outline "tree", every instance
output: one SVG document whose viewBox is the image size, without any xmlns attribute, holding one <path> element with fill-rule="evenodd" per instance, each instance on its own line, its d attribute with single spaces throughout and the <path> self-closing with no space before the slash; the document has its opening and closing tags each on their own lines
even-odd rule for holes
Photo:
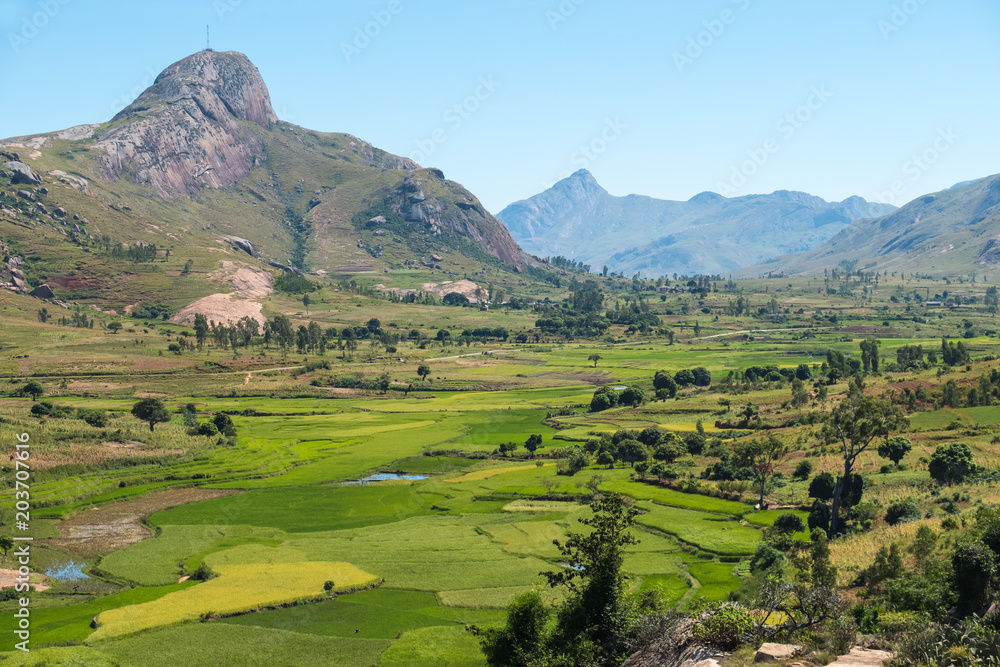
<svg viewBox="0 0 1000 667">
<path fill-rule="evenodd" d="M 515 598 L 508 606 L 506 624 L 501 628 L 489 628 L 482 632 L 480 640 L 481 647 L 489 667 L 528 667 L 546 664 L 549 660 L 550 653 L 547 649 L 547 626 L 549 612 L 538 591 L 530 591 Z"/>
<path fill-rule="evenodd" d="M 807 524 L 810 530 L 813 531 L 818 529 L 827 530 L 830 524 L 831 514 L 829 506 L 821 500 L 816 499 L 810 509 L 810 512 L 807 518 Z"/>
<path fill-rule="evenodd" d="M 695 384 L 695 377 L 692 371 L 687 369 L 683 369 L 676 372 L 673 379 L 678 387 L 683 388 Z"/>
<path fill-rule="evenodd" d="M 696 367 L 692 372 L 695 386 L 704 387 L 710 386 L 711 382 L 711 372 L 707 369 L 703 367 Z"/>
<path fill-rule="evenodd" d="M 767 483 L 773 475 L 777 467 L 787 454 L 788 447 L 772 435 L 764 439 L 747 440 L 738 442 L 734 448 L 731 460 L 734 466 L 750 470 L 759 489 L 759 507 L 762 511 L 765 507 L 765 496 Z"/>
<path fill-rule="evenodd" d="M 593 645 L 598 653 L 597 659 L 588 662 L 620 664 L 627 655 L 630 627 L 628 621 L 628 600 L 625 575 L 622 570 L 625 548 L 638 543 L 631 530 L 638 512 L 618 494 L 602 494 L 590 505 L 594 516 L 578 520 L 591 529 L 585 533 L 570 533 L 565 543 L 554 541 L 569 568 L 543 573 L 551 587 L 564 586 L 570 591 L 570 597 L 559 611 L 559 620 L 552 637 L 552 645 L 573 652 L 574 647 Z"/>
<path fill-rule="evenodd" d="M 837 488 L 837 480 L 831 473 L 825 472 L 816 476 L 810 484 L 808 491 L 809 497 L 825 501 L 829 501 L 833 498 Z"/>
<path fill-rule="evenodd" d="M 963 544 L 956 548 L 952 554 L 952 587 L 958 595 L 958 606 L 965 614 L 983 612 L 993 598 L 993 594 L 997 581 L 997 565 L 995 553 L 980 542 L 974 541 Z"/>
<path fill-rule="evenodd" d="M 642 405 L 645 401 L 645 393 L 642 389 L 635 387 L 629 387 L 621 392 L 619 399 L 619 404 L 636 407 Z"/>
<path fill-rule="evenodd" d="M 687 448 L 677 435 L 670 432 L 669 436 L 664 438 L 655 448 L 653 452 L 653 458 L 658 461 L 662 461 L 666 463 L 672 463 L 688 452 Z"/>
<path fill-rule="evenodd" d="M 207 338 L 210 331 L 209 325 L 206 316 L 200 313 L 195 313 L 194 326 L 198 350 L 201 350 Z"/>
<path fill-rule="evenodd" d="M 666 390 L 670 398 L 676 397 L 677 388 L 677 384 L 669 371 L 659 371 L 655 374 L 653 383 L 656 390 Z"/>
<path fill-rule="evenodd" d="M 909 422 L 899 408 L 884 398 L 876 399 L 856 391 L 849 394 L 832 412 L 822 432 L 826 443 L 841 443 L 844 471 L 837 479 L 837 487 L 833 498 L 831 534 L 835 535 L 840 532 L 841 524 L 839 514 L 844 483 L 848 475 L 852 472 L 855 461 L 878 438 L 888 438 L 891 433 L 907 426 Z"/>
<path fill-rule="evenodd" d="M 881 343 L 878 338 L 870 337 L 860 342 L 860 346 L 862 354 L 862 364 L 865 373 L 872 373 L 877 375 L 879 372 L 879 362 L 878 349 Z"/>
<path fill-rule="evenodd" d="M 800 516 L 789 513 L 783 513 L 776 518 L 773 525 L 776 531 L 789 534 L 804 531 L 806 527 Z"/>
<path fill-rule="evenodd" d="M 817 528 L 812 531 L 810 536 L 812 544 L 810 551 L 810 574 L 813 585 L 832 588 L 836 585 L 837 569 L 831 564 L 827 533 L 821 528 Z"/>
<path fill-rule="evenodd" d="M 884 441 L 878 448 L 878 453 L 880 457 L 891 460 L 898 468 L 900 462 L 912 448 L 911 442 L 905 436 L 895 436 Z"/>
<path fill-rule="evenodd" d="M 594 364 L 595 369 L 597 366 L 598 361 L 602 360 L 604 358 L 600 355 L 595 353 L 596 354 L 592 354 L 588 357 L 588 361 L 592 361 Z"/>
<path fill-rule="evenodd" d="M 30 396 L 34 402 L 45 393 L 44 389 L 41 384 L 36 381 L 29 381 L 20 389 L 20 394 L 24 396 Z"/>
<path fill-rule="evenodd" d="M 932 455 L 929 465 L 930 476 L 940 484 L 946 484 L 950 486 L 955 483 L 961 483 L 969 475 L 975 471 L 977 467 L 973 460 L 971 450 L 967 444 L 961 443 L 941 444 Z"/>
<path fill-rule="evenodd" d="M 428 375 L 430 375 L 431 371 L 430 367 L 425 364 L 420 364 L 417 370 L 418 376 L 424 381 Z"/>
<path fill-rule="evenodd" d="M 804 481 L 812 474 L 813 467 L 811 462 L 807 460 L 802 460 L 797 465 L 792 476 L 796 479 Z"/>
<path fill-rule="evenodd" d="M 619 399 L 619 393 L 613 387 L 605 386 L 596 390 L 592 398 L 590 409 L 593 413 L 609 409 L 618 405 Z"/>
<path fill-rule="evenodd" d="M 113 334 L 117 334 L 120 329 L 122 329 L 122 324 L 116 321 L 112 321 L 107 325 L 107 329 L 113 333 Z"/>
<path fill-rule="evenodd" d="M 529 453 L 531 457 L 533 457 L 537 449 L 542 443 L 542 437 L 539 433 L 530 435 L 525 444 L 526 449 Z"/>
<path fill-rule="evenodd" d="M 14 545 L 14 541 L 12 537 L 5 535 L 0 537 L 0 550 L 1 548 L 5 556 L 7 556 L 8 552 Z"/>
<path fill-rule="evenodd" d="M 156 423 L 169 422 L 171 418 L 170 414 L 161 399 L 149 398 L 141 400 L 134 405 L 130 413 L 137 418 L 148 423 L 152 433 Z"/>
<path fill-rule="evenodd" d="M 796 378 L 800 380 L 804 381 L 812 379 L 812 373 L 810 367 L 806 364 L 800 364 L 796 370 Z"/>
<path fill-rule="evenodd" d="M 634 467 L 635 463 L 641 461 L 647 461 L 649 458 L 649 453 L 645 446 L 637 440 L 629 439 L 623 441 L 618 445 L 617 456 L 618 459 Z"/>
</svg>

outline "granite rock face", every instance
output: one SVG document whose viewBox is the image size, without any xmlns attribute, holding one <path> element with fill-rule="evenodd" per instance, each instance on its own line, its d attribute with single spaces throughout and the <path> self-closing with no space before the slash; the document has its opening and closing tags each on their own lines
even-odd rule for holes
<svg viewBox="0 0 1000 667">
<path fill-rule="evenodd" d="M 113 180 L 126 176 L 137 183 L 149 186 L 162 196 L 195 195 L 203 187 L 219 188 L 232 185 L 249 173 L 264 150 L 264 143 L 257 128 L 267 130 L 278 119 L 271 105 L 268 90 L 258 70 L 242 53 L 201 51 L 166 68 L 140 97 L 113 118 L 110 127 L 98 137 L 98 146 L 107 152 L 99 159 L 98 170 L 106 179 Z"/>
</svg>

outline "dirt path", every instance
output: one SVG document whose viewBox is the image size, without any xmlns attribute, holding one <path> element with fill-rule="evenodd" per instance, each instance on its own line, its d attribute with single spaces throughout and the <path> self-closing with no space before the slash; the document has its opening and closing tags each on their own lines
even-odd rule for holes
<svg viewBox="0 0 1000 667">
<path fill-rule="evenodd" d="M 447 360 L 469 357 L 481 356 L 485 355 L 494 354 L 507 351 L 508 350 L 489 350 L 491 351 L 480 352 L 446 357 L 427 359 L 423 361 L 427 362 Z"/>
<path fill-rule="evenodd" d="M 0 569 L 0 588 L 14 587 L 17 584 L 18 570 Z M 37 579 L 44 579 L 43 575 L 33 572 L 29 577 L 31 587 L 38 592 L 48 590 L 50 586 L 40 582 L 36 583 Z"/>
<path fill-rule="evenodd" d="M 753 330 L 746 330 L 727 332 L 704 337 L 694 338 L 691 340 L 705 340 L 735 335 L 759 333 L 781 332 L 796 331 L 804 331 L 814 329 L 827 329 L 831 327 L 813 327 L 803 328 L 798 328 L 769 329 Z"/>
</svg>

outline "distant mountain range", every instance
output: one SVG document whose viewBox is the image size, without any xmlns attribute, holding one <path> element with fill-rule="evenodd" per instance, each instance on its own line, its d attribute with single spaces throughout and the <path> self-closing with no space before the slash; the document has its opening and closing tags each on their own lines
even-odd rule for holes
<svg viewBox="0 0 1000 667">
<path fill-rule="evenodd" d="M 852 222 L 887 215 L 897 209 L 889 204 L 872 203 L 856 196 L 834 204 L 806 193 L 786 191 L 730 198 L 707 191 L 683 202 L 635 195 L 616 198 L 603 189 L 588 170 L 580 170 L 538 195 L 508 206 L 496 216 L 524 250 L 538 257 L 561 256 L 587 263 L 597 272 L 606 264 L 611 271 L 630 275 L 639 272 L 646 277 L 674 274 L 724 274 L 780 256 L 814 249 L 846 229 Z"/>
<path fill-rule="evenodd" d="M 937 275 L 965 274 L 992 270 L 1000 261 L 1000 174 L 959 184 L 949 189 L 920 197 L 892 213 L 878 219 L 855 222 L 825 243 L 804 253 L 781 257 L 737 272 L 740 276 L 754 276 L 770 272 L 783 272 L 789 275 L 818 272 L 825 268 L 848 265 L 863 269 L 915 272 Z"/>
</svg>

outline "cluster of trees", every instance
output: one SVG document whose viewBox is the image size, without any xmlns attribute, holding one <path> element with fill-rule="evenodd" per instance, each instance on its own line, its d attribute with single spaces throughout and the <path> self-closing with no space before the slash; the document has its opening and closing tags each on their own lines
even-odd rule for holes
<svg viewBox="0 0 1000 667">
<path fill-rule="evenodd" d="M 93 329 L 95 320 L 88 317 L 86 313 L 82 311 L 81 307 L 77 306 L 74 310 L 70 317 L 62 316 L 56 322 L 61 326 Z M 52 317 L 47 308 L 43 307 L 37 313 L 38 322 L 47 323 Z"/>
<path fill-rule="evenodd" d="M 155 261 L 159 250 L 155 244 L 144 244 L 140 242 L 134 245 L 126 246 L 120 243 L 111 244 L 110 239 L 105 239 L 104 245 L 106 250 L 113 259 L 125 259 L 134 263 L 147 263 Z M 169 249 L 167 252 L 169 257 Z"/>
<path fill-rule="evenodd" d="M 596 390 L 592 398 L 590 408 L 592 412 L 598 412 L 619 406 L 625 406 L 636 407 L 643 404 L 646 400 L 645 392 L 641 388 L 635 387 L 626 387 L 620 391 L 611 386 L 605 386 Z"/>
<path fill-rule="evenodd" d="M 546 261 L 553 266 L 571 272 L 590 273 L 591 266 L 559 255 L 553 257 L 549 257 Z"/>
</svg>

